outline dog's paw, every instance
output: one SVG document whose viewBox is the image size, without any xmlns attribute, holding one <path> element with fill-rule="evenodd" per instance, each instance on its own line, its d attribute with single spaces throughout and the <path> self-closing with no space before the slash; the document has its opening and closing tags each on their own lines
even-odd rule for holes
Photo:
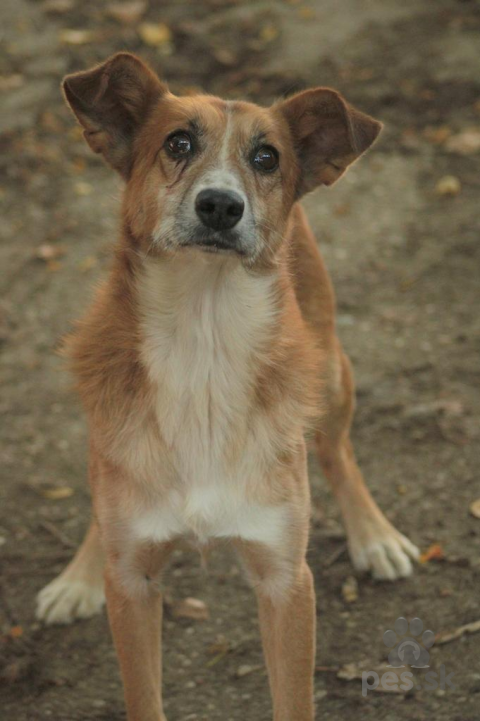
<svg viewBox="0 0 480 721">
<path fill-rule="evenodd" d="M 44 587 L 37 597 L 36 617 L 48 625 L 72 623 L 76 619 L 88 618 L 100 612 L 105 600 L 103 586 L 89 584 L 82 580 L 75 580 L 60 576 Z"/>
<path fill-rule="evenodd" d="M 412 561 L 417 561 L 419 557 L 419 550 L 411 541 L 388 524 L 383 528 L 374 533 L 369 534 L 370 538 L 363 544 L 357 543 L 351 538 L 349 548 L 352 562 L 357 571 L 370 572 L 375 579 L 391 581 L 411 575 L 413 568 Z"/>
</svg>

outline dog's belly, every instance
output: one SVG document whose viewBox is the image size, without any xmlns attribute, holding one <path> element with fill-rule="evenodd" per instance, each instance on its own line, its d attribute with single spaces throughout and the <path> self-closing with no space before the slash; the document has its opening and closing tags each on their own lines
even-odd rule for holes
<svg viewBox="0 0 480 721">
<path fill-rule="evenodd" d="M 189 537 L 200 543 L 222 538 L 240 538 L 244 540 L 257 542 L 277 548 L 285 537 L 288 521 L 288 508 L 284 505 L 270 505 L 248 501 L 235 489 L 229 483 L 225 485 L 212 484 L 191 488 L 186 492 L 173 490 L 155 507 L 144 510 L 136 515 L 131 522 L 131 528 L 136 540 L 161 543 L 179 537 Z"/>
</svg>

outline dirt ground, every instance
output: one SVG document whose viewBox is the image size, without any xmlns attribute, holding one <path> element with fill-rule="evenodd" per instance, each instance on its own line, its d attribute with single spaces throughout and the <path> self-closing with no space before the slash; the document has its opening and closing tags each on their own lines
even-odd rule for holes
<svg viewBox="0 0 480 721">
<path fill-rule="evenodd" d="M 58 90 L 63 73 L 81 69 L 122 48 L 138 52 L 162 72 L 177 93 L 197 86 L 214 93 L 267 103 L 283 93 L 315 84 L 333 85 L 359 106 L 384 121 L 386 128 L 375 149 L 332 189 L 311 195 L 305 202 L 337 290 L 339 331 L 356 369 L 359 399 L 353 440 L 373 494 L 395 524 L 423 549 L 440 543 L 445 559 L 421 564 L 412 578 L 392 585 L 359 578 L 358 600 L 347 604 L 340 589 L 353 570 L 345 553 L 339 515 L 313 459 L 311 464 L 314 510 L 309 557 L 315 576 L 318 599 L 317 719 L 474 721 L 480 717 L 480 635 L 467 635 L 431 650 L 431 668 L 453 674 L 455 688 L 361 695 L 361 681 L 338 678 L 338 669 L 350 664 L 373 671 L 387 660 L 383 634 L 399 616 L 418 617 L 438 635 L 480 619 L 480 522 L 468 510 L 479 495 L 480 321 L 479 171 L 480 131 L 480 4 L 474 1 L 358 0 L 268 2 L 204 0 L 114 4 L 90 0 L 1 0 L 0 76 L 2 145 L 0 187 L 2 210 L 0 346 L 2 352 L 0 530 L 0 718 L 4 721 L 118 721 L 125 719 L 120 682 L 105 615 L 67 627 L 43 628 L 34 619 L 34 594 L 66 564 L 87 525 L 86 426 L 55 351 L 62 336 L 88 303 L 95 280 L 102 274 L 116 229 L 120 182 L 85 147 Z M 215 553 L 205 574 L 194 554 L 178 551 L 166 581 L 172 598 L 202 598 L 211 613 L 207 621 L 176 620 L 167 609 L 165 627 L 165 708 L 170 721 L 269 719 L 270 708 L 253 599 L 233 556 L 225 549 Z M 153 35 L 141 23 L 166 24 Z M 422 671 L 415 672 L 416 684 L 422 686 Z"/>
</svg>

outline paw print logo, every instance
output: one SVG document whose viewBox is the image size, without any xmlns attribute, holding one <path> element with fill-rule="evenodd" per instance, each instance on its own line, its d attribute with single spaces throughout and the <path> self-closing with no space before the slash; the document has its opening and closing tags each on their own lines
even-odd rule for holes
<svg viewBox="0 0 480 721">
<path fill-rule="evenodd" d="M 395 621 L 394 630 L 388 630 L 384 633 L 383 638 L 384 643 L 390 650 L 388 656 L 388 661 L 390 666 L 396 668 L 407 666 L 415 668 L 426 668 L 429 664 L 429 654 L 428 649 L 432 647 L 436 635 L 430 630 L 423 631 L 423 623 L 420 618 L 415 618 L 408 622 L 406 618 L 400 617 Z"/>
</svg>

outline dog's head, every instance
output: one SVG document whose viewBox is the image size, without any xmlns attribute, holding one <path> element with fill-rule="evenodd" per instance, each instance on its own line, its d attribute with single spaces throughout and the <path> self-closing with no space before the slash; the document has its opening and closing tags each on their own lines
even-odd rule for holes
<svg viewBox="0 0 480 721">
<path fill-rule="evenodd" d="M 63 85 L 66 99 L 83 127 L 86 140 L 92 149 L 103 156 L 126 180 L 125 216 L 130 234 L 141 250 L 156 254 L 173 253 L 189 249 L 233 254 L 248 265 L 273 259 L 279 250 L 292 204 L 304 194 L 320 185 L 332 185 L 373 142 L 382 128 L 380 123 L 349 105 L 336 91 L 326 88 L 307 90 L 266 108 L 245 102 L 229 102 L 207 95 L 176 97 L 142 61 L 127 53 L 119 53 L 93 69 L 67 76 Z"/>
</svg>

